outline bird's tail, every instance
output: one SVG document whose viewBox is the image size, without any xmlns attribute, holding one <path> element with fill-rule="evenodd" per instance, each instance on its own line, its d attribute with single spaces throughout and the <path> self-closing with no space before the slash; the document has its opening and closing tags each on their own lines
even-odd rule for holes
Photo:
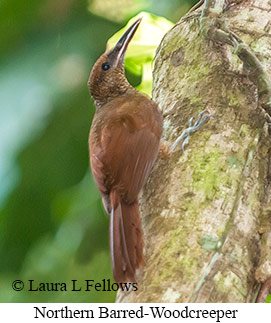
<svg viewBox="0 0 271 323">
<path fill-rule="evenodd" d="M 110 238 L 111 260 L 114 278 L 117 283 L 126 282 L 136 282 L 135 273 L 136 275 L 136 269 L 140 268 L 144 261 L 143 252 L 143 241 L 142 230 L 139 211 L 138 200 L 132 204 L 128 204 L 121 200 L 116 192 L 111 192 L 110 197 L 112 209 L 110 219 Z"/>
</svg>

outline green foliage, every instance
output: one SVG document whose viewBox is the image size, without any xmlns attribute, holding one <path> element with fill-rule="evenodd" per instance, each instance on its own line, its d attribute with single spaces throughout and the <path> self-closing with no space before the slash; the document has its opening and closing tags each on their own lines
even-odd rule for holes
<svg viewBox="0 0 271 323">
<path fill-rule="evenodd" d="M 87 16 L 85 7 L 76 6 L 81 13 L 71 8 L 70 15 L 66 20 L 51 29 L 46 25 L 43 31 L 36 32 L 34 23 L 31 38 L 23 24 L 21 32 L 26 40 L 24 46 L 19 46 L 16 40 L 9 48 L 18 46 L 16 54 L 4 56 L 2 61 L 0 81 L 3 101 L 1 108 L 1 131 L 6 137 L 6 147 L 3 142 L 1 148 L 9 153 L 0 153 L 0 163 L 5 167 L 4 158 L 10 162 L 9 168 L 1 167 L 0 174 L 4 179 L 1 186 L 0 233 L 0 282 L 1 286 L 0 301 L 114 301 L 114 293 L 33 293 L 26 291 L 16 292 L 11 289 L 11 282 L 15 279 L 57 282 L 65 282 L 71 279 L 91 279 L 112 278 L 108 245 L 108 219 L 101 206 L 99 194 L 89 172 L 88 145 L 88 135 L 94 108 L 86 85 L 91 66 L 104 49 L 104 44 L 117 25 L 96 17 Z M 97 30 L 101 32 L 100 41 L 94 46 Z M 13 183 L 9 181 L 9 172 L 13 174 Z"/>
<path fill-rule="evenodd" d="M 130 17 L 135 16 L 138 12 L 142 11 L 146 11 L 151 12 L 156 15 L 165 17 L 173 21 L 178 21 L 194 4 L 198 2 L 197 0 L 172 0 L 168 1 L 162 0 L 117 0 L 117 2 L 113 0 L 88 0 L 89 4 L 88 10 L 94 14 L 100 16 L 105 17 L 110 20 L 120 22 L 118 23 L 124 24 Z"/>
<path fill-rule="evenodd" d="M 149 13 L 141 12 L 130 20 L 125 27 L 124 27 L 111 37 L 108 42 L 108 47 L 112 48 L 117 42 L 126 29 L 139 18 L 142 18 L 140 25 L 129 46 L 125 56 L 125 68 L 134 74 L 141 77 L 142 81 L 137 89 L 151 96 L 152 86 L 152 64 L 156 50 L 166 32 L 168 32 L 174 25 L 173 23 L 163 17 L 159 17 Z"/>
<path fill-rule="evenodd" d="M 271 303 L 271 294 L 269 294 L 266 299 L 266 303 Z"/>
</svg>

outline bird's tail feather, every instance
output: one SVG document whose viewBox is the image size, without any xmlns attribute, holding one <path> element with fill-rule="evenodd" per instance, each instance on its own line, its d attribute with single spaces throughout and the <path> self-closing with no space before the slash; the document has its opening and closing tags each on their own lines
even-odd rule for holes
<svg viewBox="0 0 271 323">
<path fill-rule="evenodd" d="M 117 193 L 113 192 L 110 195 L 112 209 L 110 219 L 110 238 L 111 260 L 113 271 L 115 281 L 119 283 L 124 282 L 136 282 L 135 273 L 136 275 L 136 269 L 140 268 L 144 261 L 143 252 L 143 237 L 138 204 L 138 200 L 132 204 L 128 204 L 120 199 Z"/>
</svg>

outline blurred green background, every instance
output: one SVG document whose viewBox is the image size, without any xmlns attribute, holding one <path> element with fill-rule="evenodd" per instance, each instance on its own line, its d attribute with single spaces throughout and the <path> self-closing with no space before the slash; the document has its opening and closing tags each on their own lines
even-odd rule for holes
<svg viewBox="0 0 271 323">
<path fill-rule="evenodd" d="M 91 122 L 95 109 L 87 87 L 87 81 L 92 65 L 104 50 L 107 40 L 139 12 L 144 10 L 177 22 L 197 0 L 28 0 L 2 0 L 0 4 L 0 188 L 0 302 L 113 302 L 115 297 L 115 292 L 28 292 L 28 279 L 35 280 L 36 285 L 41 282 L 69 282 L 75 278 L 80 285 L 87 279 L 94 279 L 96 283 L 108 278 L 113 281 L 111 270 L 108 243 L 108 217 L 104 211 L 89 169 L 88 150 L 88 135 Z M 12 281 L 19 279 L 25 281 L 25 290 L 18 292 L 12 291 Z M 128 76 L 133 85 L 140 84 L 140 77 L 134 75 L 130 72 Z"/>
</svg>

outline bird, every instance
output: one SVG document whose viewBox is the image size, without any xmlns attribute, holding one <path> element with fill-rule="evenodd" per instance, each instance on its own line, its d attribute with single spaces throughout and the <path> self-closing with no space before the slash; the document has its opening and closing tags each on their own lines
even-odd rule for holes
<svg viewBox="0 0 271 323">
<path fill-rule="evenodd" d="M 144 245 L 142 228 L 139 209 L 139 195 L 150 174 L 153 165 L 158 154 L 163 125 L 163 118 L 157 104 L 146 95 L 137 91 L 128 81 L 125 76 L 124 59 L 128 46 L 134 35 L 140 23 L 142 18 L 139 18 L 127 29 L 112 49 L 106 51 L 98 58 L 91 71 L 88 82 L 90 92 L 95 101 L 96 111 L 92 123 L 89 136 L 89 148 L 90 164 L 94 180 L 100 192 L 104 208 L 109 215 L 110 247 L 111 262 L 114 280 L 118 283 L 130 282 L 137 283 L 137 272 L 144 264 L 144 254 L 143 249 Z"/>
</svg>

